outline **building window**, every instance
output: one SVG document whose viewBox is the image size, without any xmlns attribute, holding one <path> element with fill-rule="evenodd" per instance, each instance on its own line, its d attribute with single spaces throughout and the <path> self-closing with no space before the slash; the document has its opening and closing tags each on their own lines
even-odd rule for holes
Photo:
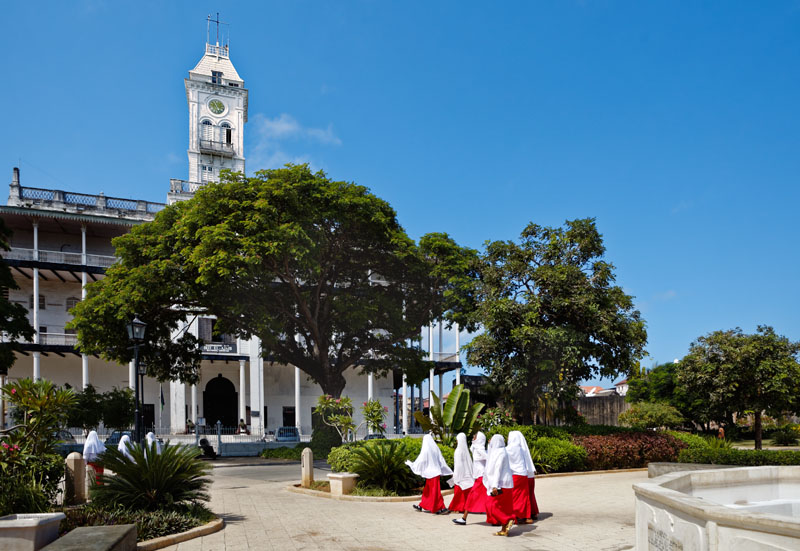
<svg viewBox="0 0 800 551">
<path fill-rule="evenodd" d="M 229 86 L 235 87 L 239 87 L 239 84 L 237 83 L 229 82 Z"/>
<path fill-rule="evenodd" d="M 222 84 L 222 79 L 223 73 L 218 71 L 212 71 L 212 83 L 215 84 Z"/>
<path fill-rule="evenodd" d="M 45 326 L 39 326 L 39 331 L 37 332 L 41 335 L 42 334 L 47 334 L 48 332 L 47 327 Z"/>
<path fill-rule="evenodd" d="M 67 335 L 75 335 L 77 334 L 75 329 L 69 329 L 65 328 L 64 330 L 64 334 Z"/>
<path fill-rule="evenodd" d="M 82 300 L 76 297 L 70 297 L 66 299 L 66 310 L 69 311 L 73 308 Z"/>
<path fill-rule="evenodd" d="M 41 294 L 39 296 L 39 310 L 44 310 L 46 305 L 45 300 L 45 296 Z M 29 310 L 33 310 L 34 306 L 33 295 L 29 295 L 29 307 L 28 305 Z"/>
<path fill-rule="evenodd" d="M 222 130 L 224 138 L 225 144 L 232 144 L 232 129 L 229 123 L 224 122 L 219 126 L 224 130 Z"/>
<path fill-rule="evenodd" d="M 282 418 L 283 424 L 282 426 L 286 427 L 295 426 L 295 406 L 283 406 L 283 413 Z"/>
</svg>

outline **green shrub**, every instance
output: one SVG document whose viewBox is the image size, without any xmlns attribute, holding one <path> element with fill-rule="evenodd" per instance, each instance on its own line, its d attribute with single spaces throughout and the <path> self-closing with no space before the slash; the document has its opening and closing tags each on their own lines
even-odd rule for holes
<svg viewBox="0 0 800 551">
<path fill-rule="evenodd" d="M 800 465 L 800 452 L 785 450 L 744 450 L 732 448 L 710 449 L 689 448 L 680 452 L 678 462 L 725 465 L 746 466 L 777 465 Z"/>
<path fill-rule="evenodd" d="M 720 438 L 713 436 L 705 436 L 704 438 L 706 442 L 708 448 L 717 449 L 728 449 L 733 447 L 732 441 L 724 438 Z"/>
<path fill-rule="evenodd" d="M 143 541 L 154 538 L 183 532 L 211 521 L 215 517 L 207 508 L 199 504 L 176 507 L 170 510 L 156 511 L 133 511 L 120 507 L 104 508 L 94 503 L 90 503 L 81 507 L 65 509 L 66 518 L 61 522 L 59 532 L 63 534 L 82 526 L 99 526 L 123 524 L 136 524 L 137 541 Z"/>
<path fill-rule="evenodd" d="M 360 482 L 358 482 L 353 490 L 351 495 L 357 496 L 376 497 L 396 497 L 399 495 L 396 491 L 383 489 L 379 487 L 365 485 Z"/>
<path fill-rule="evenodd" d="M 365 487 L 374 487 L 399 493 L 406 494 L 412 489 L 421 485 L 423 480 L 411 473 L 405 461 L 409 456 L 404 441 L 376 440 L 367 445 L 353 449 L 354 457 L 351 464 L 353 471 L 359 475 L 359 480 Z"/>
<path fill-rule="evenodd" d="M 794 425 L 787 425 L 775 431 L 772 436 L 772 444 L 780 446 L 793 446 L 798 444 L 798 431 Z"/>
<path fill-rule="evenodd" d="M 573 442 L 587 450 L 586 465 L 587 470 L 602 470 L 645 467 L 649 462 L 664 461 L 675 461 L 680 451 L 688 445 L 684 442 L 666 433 L 648 431 L 600 436 L 575 436 Z"/>
<path fill-rule="evenodd" d="M 709 448 L 709 444 L 705 437 L 687 432 L 677 431 L 666 431 L 669 434 L 688 445 L 688 449 L 705 449 Z"/>
<path fill-rule="evenodd" d="M 271 459 L 284 459 L 300 461 L 302 452 L 305 447 L 309 447 L 305 444 L 290 447 L 266 448 L 260 453 L 260 457 Z M 315 458 L 317 457 L 315 453 Z"/>
<path fill-rule="evenodd" d="M 522 433 L 530 447 L 535 440 L 542 437 L 555 438 L 567 441 L 570 439 L 570 434 L 565 428 L 541 425 L 514 425 L 510 426 L 499 426 L 486 433 L 487 439 L 487 443 L 494 434 L 501 434 L 506 442 L 508 439 L 508 433 L 515 430 Z"/>
<path fill-rule="evenodd" d="M 608 425 L 596 425 L 583 424 L 579 425 L 573 425 L 562 427 L 570 434 L 576 436 L 603 436 L 615 434 L 622 434 L 626 433 L 637 432 L 635 429 L 627 427 Z"/>
<path fill-rule="evenodd" d="M 352 461 L 354 457 L 353 452 L 354 449 L 363 445 L 362 441 L 354 443 L 344 444 L 343 445 L 333 448 L 328 455 L 328 464 L 330 465 L 333 472 L 352 472 Z"/>
<path fill-rule="evenodd" d="M 353 462 L 354 454 L 354 450 L 368 446 L 374 446 L 381 442 L 386 442 L 386 440 L 368 440 L 349 443 L 333 448 L 326 459 L 334 472 L 355 472 Z M 390 441 L 403 443 L 405 450 L 405 459 L 414 460 L 419 454 L 421 450 L 422 438 L 404 437 L 405 438 Z M 450 467 L 453 468 L 454 449 L 448 446 L 437 444 L 445 460 Z"/>
<path fill-rule="evenodd" d="M 536 465 L 537 470 L 555 472 L 564 472 L 584 470 L 587 453 L 585 449 L 570 442 L 557 438 L 549 437 L 537 438 L 532 444 L 529 444 L 532 456 Z M 539 464 L 536 459 L 537 456 L 541 458 Z"/>
<path fill-rule="evenodd" d="M 657 402 L 639 402 L 632 405 L 630 408 L 619 415 L 619 422 L 623 425 L 642 430 L 651 428 L 674 427 L 681 425 L 684 421 L 683 417 L 677 409 L 670 405 Z"/>
<path fill-rule="evenodd" d="M 313 430 L 311 440 L 309 447 L 312 449 L 315 459 L 326 459 L 329 453 L 332 448 L 341 445 L 342 441 L 339 432 L 333 427 L 320 423 Z"/>
<path fill-rule="evenodd" d="M 209 472 L 210 468 L 198 458 L 199 449 L 191 446 L 167 444 L 159 455 L 155 443 L 149 446 L 134 444 L 130 450 L 133 462 L 114 447 L 108 447 L 98 462 L 106 470 L 114 473 L 99 475 L 100 484 L 93 485 L 91 489 L 92 500 L 101 507 L 121 506 L 127 508 L 153 511 L 170 509 L 176 504 L 187 502 L 208 501 L 209 497 L 206 491 L 211 481 L 205 477 Z"/>
</svg>

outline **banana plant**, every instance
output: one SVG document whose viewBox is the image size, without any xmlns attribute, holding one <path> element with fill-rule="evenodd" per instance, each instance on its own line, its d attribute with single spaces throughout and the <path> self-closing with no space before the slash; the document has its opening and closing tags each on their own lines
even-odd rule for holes
<svg viewBox="0 0 800 551">
<path fill-rule="evenodd" d="M 481 410 L 486 406 L 482 403 L 476 403 L 470 406 L 470 391 L 460 384 L 454 386 L 443 406 L 439 397 L 433 392 L 433 405 L 430 409 L 430 416 L 426 416 L 421 410 L 414 413 L 415 418 L 425 432 L 431 431 L 435 438 L 443 444 L 450 446 L 455 445 L 456 435 L 460 432 L 464 432 L 469 440 L 477 429 L 477 418 Z"/>
</svg>

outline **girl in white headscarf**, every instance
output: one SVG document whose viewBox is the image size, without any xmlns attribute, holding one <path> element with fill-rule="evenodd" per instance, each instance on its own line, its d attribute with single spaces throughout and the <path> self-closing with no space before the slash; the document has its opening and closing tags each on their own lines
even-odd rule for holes
<svg viewBox="0 0 800 551">
<path fill-rule="evenodd" d="M 535 468 L 525 439 L 520 431 L 510 431 L 508 437 L 507 453 L 509 460 L 509 465 L 513 475 L 513 489 L 512 493 L 514 514 L 518 522 L 528 524 L 532 523 L 529 477 L 535 476 Z"/>
<path fill-rule="evenodd" d="M 474 484 L 473 488 L 482 488 L 483 482 L 483 477 L 487 459 L 486 444 L 486 438 L 484 433 L 479 431 L 473 438 L 471 448 L 473 463 L 473 472 Z M 470 491 L 467 501 L 466 508 L 461 519 L 454 519 L 453 522 L 462 525 L 466 524 L 466 520 L 469 513 L 473 513 L 482 514 L 486 512 L 485 502 L 487 498 L 484 492 L 474 489 Z"/>
<path fill-rule="evenodd" d="M 491 440 L 487 452 L 488 457 L 483 482 L 488 498 L 486 504 L 487 523 L 503 526 L 501 530 L 494 535 L 507 536 L 509 530 L 515 523 L 512 494 L 513 484 L 513 475 L 509 465 L 509 460 L 503 436 L 496 433 Z"/>
<path fill-rule="evenodd" d="M 130 452 L 130 448 L 132 448 L 132 444 L 129 436 L 126 434 L 122 436 L 118 445 L 118 451 L 124 455 L 128 459 L 133 463 L 134 460 Z"/>
<path fill-rule="evenodd" d="M 98 482 L 97 477 L 103 474 L 104 468 L 99 465 L 96 462 L 105 451 L 106 449 L 104 445 L 100 440 L 95 430 L 92 430 L 87 437 L 83 450 L 83 457 L 87 464 L 93 468 L 95 473 L 95 482 Z"/>
<path fill-rule="evenodd" d="M 466 506 L 468 497 L 474 484 L 473 469 L 473 463 L 468 448 L 466 435 L 460 432 L 457 436 L 457 446 L 454 453 L 454 475 L 450 482 L 454 484 L 454 495 L 449 507 L 449 511 L 462 512 L 467 512 Z"/>
<path fill-rule="evenodd" d="M 162 450 L 161 443 L 158 441 L 153 432 L 148 432 L 145 438 L 147 447 L 146 450 L 150 450 L 151 446 L 155 445 L 156 451 L 157 454 L 161 454 Z"/>
<path fill-rule="evenodd" d="M 424 435 L 420 454 L 413 463 L 407 459 L 406 463 L 414 473 L 426 479 L 421 502 L 412 506 L 420 512 L 424 510 L 437 514 L 448 513 L 441 492 L 440 477 L 446 475 L 452 475 L 453 471 L 449 467 L 435 442 L 430 434 Z"/>
</svg>

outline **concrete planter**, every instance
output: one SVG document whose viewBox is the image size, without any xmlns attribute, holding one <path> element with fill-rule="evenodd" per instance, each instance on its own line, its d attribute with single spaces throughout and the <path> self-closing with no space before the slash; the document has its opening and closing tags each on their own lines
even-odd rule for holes
<svg viewBox="0 0 800 551">
<path fill-rule="evenodd" d="M 330 483 L 330 494 L 334 496 L 339 496 L 351 494 L 356 484 L 357 479 L 360 475 L 353 473 L 349 473 L 345 472 L 343 473 L 332 473 L 327 475 Z"/>
<path fill-rule="evenodd" d="M 0 548 L 6 551 L 35 551 L 47 545 L 57 539 L 61 520 L 65 518 L 64 513 L 45 513 L 43 514 L 16 514 L 0 517 Z"/>
</svg>

